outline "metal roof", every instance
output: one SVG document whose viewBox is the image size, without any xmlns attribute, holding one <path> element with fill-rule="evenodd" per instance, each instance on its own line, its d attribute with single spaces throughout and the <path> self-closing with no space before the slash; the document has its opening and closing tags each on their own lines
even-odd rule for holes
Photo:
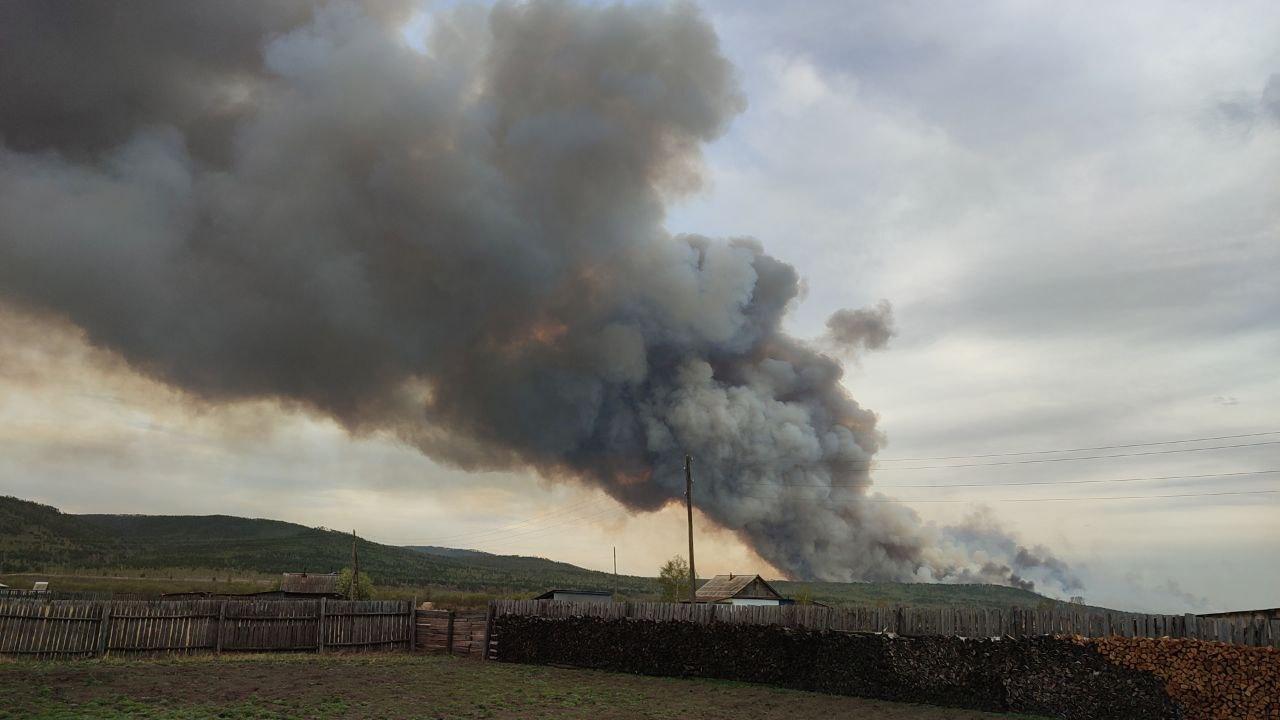
<svg viewBox="0 0 1280 720">
<path fill-rule="evenodd" d="M 280 588 L 280 592 L 314 594 L 337 594 L 338 575 L 336 573 L 324 574 L 292 573 L 283 573 Z"/>
<path fill-rule="evenodd" d="M 569 594 L 597 596 L 611 597 L 613 593 L 609 591 L 587 590 L 565 589 L 552 589 L 532 599 L 540 600 L 545 599 L 554 599 L 554 595 L 558 593 Z"/>
<path fill-rule="evenodd" d="M 747 575 L 717 575 L 696 590 L 696 599 L 700 601 L 714 602 L 735 597 L 741 593 L 750 585 L 757 580 L 768 589 L 771 598 L 782 599 L 782 596 L 757 574 Z"/>
</svg>

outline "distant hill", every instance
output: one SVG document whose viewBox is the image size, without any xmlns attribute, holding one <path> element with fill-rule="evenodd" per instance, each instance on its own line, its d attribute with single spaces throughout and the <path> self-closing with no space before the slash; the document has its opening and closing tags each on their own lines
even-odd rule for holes
<svg viewBox="0 0 1280 720">
<path fill-rule="evenodd" d="M 431 555 L 435 555 L 443 557 L 465 557 L 469 558 L 486 557 L 496 557 L 494 554 L 476 550 L 453 548 L 434 546 L 404 546 L 410 549 Z"/>
<path fill-rule="evenodd" d="M 290 571 L 331 572 L 350 565 L 352 538 L 351 534 L 274 520 L 226 516 L 72 515 L 52 507 L 11 497 L 0 497 L 0 560 L 6 573 L 19 573 L 54 567 L 110 570 L 114 568 L 152 569 L 220 568 L 267 573 Z M 465 591 L 501 594 L 536 594 L 554 586 L 593 589 L 613 589 L 613 575 L 540 558 L 492 555 L 475 551 L 444 548 L 411 549 L 358 539 L 357 545 L 361 566 L 379 585 L 434 586 Z M 639 597 L 659 592 L 654 578 L 619 577 L 620 592 Z"/>
<path fill-rule="evenodd" d="M 0 563 L 5 574 L 38 571 L 53 567 L 89 569 L 224 569 L 273 574 L 286 571 L 332 572 L 350 564 L 351 534 L 275 520 L 227 516 L 73 515 L 52 507 L 11 497 L 0 497 Z M 429 546 L 397 547 L 359 539 L 357 543 L 361 566 L 380 585 L 431 587 L 499 595 L 531 595 L 552 588 L 612 590 L 614 575 L 538 557 L 496 555 L 474 550 Z M 784 595 L 803 595 L 830 604 L 908 604 L 918 606 L 1029 606 L 1057 602 L 1029 591 L 993 585 L 791 582 L 779 581 L 773 584 Z M 622 595 L 639 599 L 656 597 L 660 592 L 655 578 L 623 575 L 617 581 Z"/>
</svg>

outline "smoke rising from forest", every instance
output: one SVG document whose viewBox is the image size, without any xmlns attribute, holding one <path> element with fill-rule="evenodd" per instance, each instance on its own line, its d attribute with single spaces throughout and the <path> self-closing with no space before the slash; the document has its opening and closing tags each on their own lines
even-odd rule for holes
<svg viewBox="0 0 1280 720">
<path fill-rule="evenodd" d="M 665 205 L 699 188 L 702 145 L 721 136 L 747 104 L 712 29 L 691 4 L 588 6 L 538 0 L 433 13 L 425 52 L 407 45 L 400 34 L 410 6 L 248 2 L 134 3 L 10 3 L 0 6 L 0 95 L 0 299 L 24 308 L 66 318 L 142 372 L 212 402 L 272 397 L 333 418 L 353 433 L 391 432 L 434 458 L 469 469 L 534 469 L 545 476 L 593 484 L 636 511 L 655 510 L 683 494 L 682 457 L 694 456 L 700 510 L 792 577 L 829 580 L 981 580 L 1028 586 L 1030 576 L 1066 588 L 1080 583 L 1045 550 L 1022 548 L 986 518 L 973 527 L 931 528 L 908 507 L 869 490 L 871 461 L 884 440 L 874 415 L 841 386 L 841 363 L 781 328 L 800 291 L 798 272 L 752 239 L 673 236 L 664 229 Z M 886 302 L 872 309 L 839 311 L 829 322 L 830 339 L 849 352 L 882 348 L 892 336 L 892 309 Z"/>
</svg>

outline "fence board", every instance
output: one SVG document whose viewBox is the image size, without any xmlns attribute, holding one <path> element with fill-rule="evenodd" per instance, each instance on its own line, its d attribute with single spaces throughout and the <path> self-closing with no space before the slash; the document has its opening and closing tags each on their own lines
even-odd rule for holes
<svg viewBox="0 0 1280 720">
<path fill-rule="evenodd" d="M 0 654 L 41 659 L 101 656 L 132 657 L 230 651 L 316 651 L 321 644 L 349 650 L 409 649 L 414 631 L 405 620 L 412 607 L 401 601 L 342 601 L 331 603 L 333 614 L 319 617 L 319 601 L 205 600 L 115 601 L 89 600 L 51 600 L 45 597 L 0 598 Z"/>
</svg>

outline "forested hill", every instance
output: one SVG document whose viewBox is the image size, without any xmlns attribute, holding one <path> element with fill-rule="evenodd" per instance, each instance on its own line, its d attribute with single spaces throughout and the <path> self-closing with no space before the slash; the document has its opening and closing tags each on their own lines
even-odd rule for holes
<svg viewBox="0 0 1280 720">
<path fill-rule="evenodd" d="M 52 507 L 9 497 L 0 497 L 0 551 L 7 574 L 56 567 L 84 569 L 139 568 L 220 568 L 267 573 L 291 571 L 332 572 L 350 565 L 353 537 L 348 533 L 268 519 L 254 519 L 222 515 L 192 516 L 66 514 Z M 360 538 L 356 543 L 362 569 L 380 585 L 416 585 L 501 593 L 538 593 L 553 586 L 613 589 L 613 575 L 539 558 L 489 555 L 472 551 L 452 551 L 442 554 L 377 543 Z M 640 595 L 658 592 L 653 578 L 620 577 L 620 591 Z"/>
<path fill-rule="evenodd" d="M 17 573 L 46 570 L 54 567 L 84 569 L 225 569 L 275 574 L 287 571 L 330 572 L 349 565 L 353 538 L 349 533 L 279 521 L 219 515 L 187 516 L 69 514 L 52 507 L 11 497 L 0 497 L 0 573 Z M 380 585 L 427 586 L 506 595 L 532 595 L 551 588 L 613 589 L 613 575 L 539 557 L 495 555 L 479 551 L 429 546 L 399 547 L 358 539 L 357 544 L 361 566 Z M 993 607 L 1026 606 L 1052 602 L 1039 594 L 1002 586 L 883 583 L 803 583 L 773 582 L 784 595 L 804 594 L 825 603 L 901 603 L 919 606 L 972 605 Z M 620 593 L 631 598 L 655 598 L 660 591 L 654 577 L 619 576 Z"/>
</svg>

